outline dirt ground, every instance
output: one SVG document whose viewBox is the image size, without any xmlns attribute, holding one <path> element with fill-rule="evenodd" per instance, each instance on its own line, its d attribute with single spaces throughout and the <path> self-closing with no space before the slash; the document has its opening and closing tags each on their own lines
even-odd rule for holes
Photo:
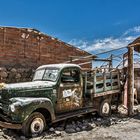
<svg viewBox="0 0 140 140">
<path fill-rule="evenodd" d="M 31 140 L 140 140 L 140 106 L 138 110 L 138 114 L 131 118 L 127 117 L 121 117 L 117 114 L 113 114 L 111 117 L 107 118 L 101 118 L 95 115 L 90 114 L 86 116 L 78 118 L 73 118 L 69 120 L 54 124 L 54 125 L 50 127 L 49 131 L 44 132 L 41 136 L 37 137 L 30 138 L 30 139 Z M 7 140 L 5 139 L 12 140 L 28 140 L 29 138 L 25 138 L 19 131 L 15 131 L 6 129 L 0 129 L 0 140 Z"/>
</svg>

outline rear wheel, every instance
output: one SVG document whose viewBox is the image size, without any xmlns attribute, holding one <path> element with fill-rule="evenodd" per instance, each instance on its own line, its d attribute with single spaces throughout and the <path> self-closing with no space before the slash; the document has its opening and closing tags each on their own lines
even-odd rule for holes
<svg viewBox="0 0 140 140">
<path fill-rule="evenodd" d="M 109 101 L 107 100 L 103 100 L 100 105 L 99 110 L 98 112 L 100 116 L 105 117 L 112 115 L 111 114 L 111 105 Z"/>
<path fill-rule="evenodd" d="M 31 114 L 23 124 L 22 131 L 24 135 L 28 137 L 31 136 L 37 136 L 39 135 L 45 130 L 46 126 L 46 122 L 44 117 L 41 113 L 37 112 L 35 112 Z"/>
</svg>

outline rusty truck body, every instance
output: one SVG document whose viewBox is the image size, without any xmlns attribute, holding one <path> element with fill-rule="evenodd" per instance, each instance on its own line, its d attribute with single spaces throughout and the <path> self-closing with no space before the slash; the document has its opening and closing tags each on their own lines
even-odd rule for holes
<svg viewBox="0 0 140 140">
<path fill-rule="evenodd" d="M 48 124 L 52 123 L 72 117 L 92 112 L 98 112 L 102 116 L 106 116 L 110 115 L 111 111 L 111 107 L 112 99 L 113 95 L 118 94 L 121 92 L 119 76 L 119 70 L 113 70 L 108 72 L 104 71 L 92 70 L 88 72 L 82 72 L 80 66 L 73 64 L 56 64 L 52 65 L 44 65 L 39 67 L 35 72 L 34 77 L 32 82 L 19 83 L 11 84 L 1 84 L 0 97 L 0 126 L 2 127 L 16 129 L 21 129 L 24 135 L 29 136 L 33 134 L 41 134 Z"/>
</svg>

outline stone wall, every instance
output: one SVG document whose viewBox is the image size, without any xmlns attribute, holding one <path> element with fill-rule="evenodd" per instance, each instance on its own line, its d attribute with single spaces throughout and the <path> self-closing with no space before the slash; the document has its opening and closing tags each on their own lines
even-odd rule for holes
<svg viewBox="0 0 140 140">
<path fill-rule="evenodd" d="M 33 77 L 33 75 L 35 70 L 30 68 L 26 69 L 28 68 L 24 69 L 26 68 L 14 68 L 10 67 L 12 68 L 8 67 L 9 68 L 4 67 L 0 67 L 0 83 L 13 83 L 22 82 L 31 81 Z"/>
</svg>

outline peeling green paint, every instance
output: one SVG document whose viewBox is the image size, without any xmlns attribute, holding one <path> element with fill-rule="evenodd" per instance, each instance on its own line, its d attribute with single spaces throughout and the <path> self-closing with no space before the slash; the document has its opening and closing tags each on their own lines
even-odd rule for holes
<svg viewBox="0 0 140 140">
<path fill-rule="evenodd" d="M 9 120 L 12 122 L 18 123 L 22 123 L 31 113 L 37 109 L 41 108 L 45 109 L 49 111 L 51 115 L 51 119 L 54 120 L 55 120 L 55 112 L 57 97 L 58 93 L 58 89 L 60 82 L 59 78 L 62 70 L 65 68 L 73 67 L 77 67 L 79 69 L 80 67 L 74 64 L 58 64 L 54 65 L 47 65 L 39 67 L 36 71 L 40 70 L 44 70 L 44 75 L 47 70 L 47 69 L 51 70 L 56 74 L 55 72 L 60 72 L 56 75 L 56 80 L 52 81 L 44 81 L 43 76 L 42 79 L 36 81 L 20 83 L 10 84 L 3 84 L 3 82 L 0 86 L 0 109 L 4 114 L 1 115 L 6 115 L 5 117 L 6 119 L 4 120 Z M 54 69 L 55 71 L 52 70 Z"/>
<path fill-rule="evenodd" d="M 56 92 L 54 95 L 53 90 L 54 89 L 55 89 L 56 84 L 55 82 L 41 81 L 34 81 L 30 82 L 13 84 L 6 84 L 2 90 L 1 94 L 1 98 L 0 100 L 1 104 L 0 106 L 1 108 L 8 117 L 10 117 L 12 122 L 21 123 L 35 110 L 39 108 L 44 108 L 50 111 L 52 115 L 53 119 L 55 117 L 53 116 L 54 110 L 54 103 L 56 99 Z"/>
</svg>

